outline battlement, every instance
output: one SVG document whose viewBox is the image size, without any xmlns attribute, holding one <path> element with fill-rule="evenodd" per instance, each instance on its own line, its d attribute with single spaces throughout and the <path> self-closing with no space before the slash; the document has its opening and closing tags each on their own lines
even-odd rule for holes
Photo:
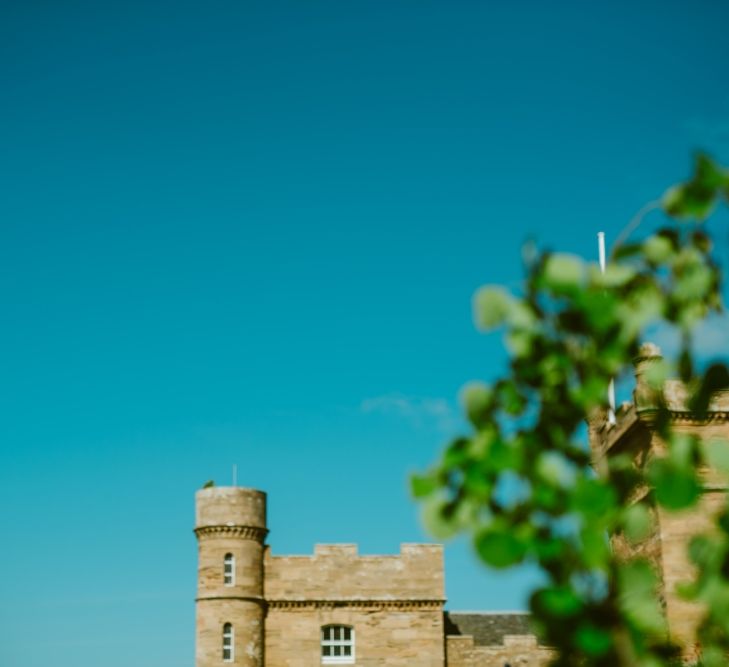
<svg viewBox="0 0 729 667">
<path fill-rule="evenodd" d="M 267 552 L 264 562 L 265 578 L 265 596 L 268 601 L 378 600 L 425 601 L 440 602 L 444 601 L 443 549 L 441 545 L 431 544 L 402 544 L 398 555 L 359 555 L 355 544 L 316 544 L 313 555 L 276 556 Z"/>
<path fill-rule="evenodd" d="M 266 496 L 264 492 L 253 489 L 240 487 L 208 487 L 197 491 L 195 495 L 195 507 L 196 511 L 195 524 L 196 528 L 227 526 L 242 526 L 266 529 Z"/>
</svg>

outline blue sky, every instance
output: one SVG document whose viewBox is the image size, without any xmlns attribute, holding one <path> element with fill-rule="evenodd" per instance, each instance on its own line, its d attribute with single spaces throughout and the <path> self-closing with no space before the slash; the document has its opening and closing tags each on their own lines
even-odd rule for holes
<svg viewBox="0 0 729 667">
<path fill-rule="evenodd" d="M 494 377 L 506 364 L 499 337 L 478 335 L 470 319 L 470 295 L 483 283 L 519 284 L 519 245 L 530 237 L 547 247 L 594 257 L 597 230 L 614 239 L 636 210 L 688 173 L 691 152 L 702 146 L 729 163 L 729 8 L 723 1 L 673 2 L 276 1 L 258 2 L 4 2 L 0 7 L 0 263 L 3 324 L 0 330 L 0 500 L 5 538 L 0 553 L 0 664 L 10 667 L 170 666 L 193 667 L 196 550 L 193 533 L 193 492 L 209 478 L 228 484 L 236 462 L 239 482 L 269 492 L 270 545 L 275 553 L 311 553 L 314 542 L 358 542 L 363 553 L 396 553 L 400 542 L 427 540 L 405 485 L 408 473 L 426 466 L 460 427 L 457 392 L 467 380 Z M 446 549 L 450 609 L 522 609 L 533 574 L 492 575 L 476 566 L 465 541 Z"/>
</svg>

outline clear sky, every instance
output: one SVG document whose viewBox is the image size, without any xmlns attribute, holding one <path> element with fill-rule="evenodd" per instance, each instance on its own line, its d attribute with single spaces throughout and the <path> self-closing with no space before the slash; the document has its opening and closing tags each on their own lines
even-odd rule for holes
<svg viewBox="0 0 729 667">
<path fill-rule="evenodd" d="M 457 391 L 468 379 L 493 377 L 506 363 L 499 338 L 477 335 L 470 317 L 470 296 L 483 282 L 518 284 L 520 244 L 531 236 L 544 246 L 594 257 L 598 229 L 613 239 L 638 208 L 688 173 L 691 151 L 702 146 L 729 162 L 729 5 L 723 1 L 574 2 L 445 0 L 205 2 L 50 2 L 5 0 L 0 6 L 0 497 L 3 535 L 0 557 L 0 664 L 4 667 L 193 667 L 196 548 L 193 531 L 193 493 L 208 479 L 230 484 L 232 464 L 237 463 L 239 483 L 269 492 L 270 543 L 274 553 L 311 553 L 314 542 L 358 542 L 362 553 L 396 553 L 400 542 L 427 540 L 406 487 L 407 473 L 425 467 L 460 427 Z M 465 541 L 447 547 L 447 589 L 450 609 L 522 609 L 532 574 L 494 575 L 477 568 Z"/>
</svg>

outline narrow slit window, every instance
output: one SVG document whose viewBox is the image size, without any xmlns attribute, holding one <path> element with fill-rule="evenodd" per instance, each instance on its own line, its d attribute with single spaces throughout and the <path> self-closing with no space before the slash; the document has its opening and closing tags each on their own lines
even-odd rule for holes
<svg viewBox="0 0 729 667">
<path fill-rule="evenodd" d="M 235 558 L 232 553 L 227 553 L 224 558 L 224 568 L 223 572 L 224 576 L 224 586 L 233 586 L 235 583 Z"/>
<path fill-rule="evenodd" d="M 335 625 L 329 625 L 321 627 L 321 646 L 322 664 L 352 664 L 355 662 L 354 629 L 349 626 Z"/>
<path fill-rule="evenodd" d="M 232 624 L 226 623 L 223 627 L 223 644 L 222 646 L 223 662 L 233 662 L 234 658 L 234 632 Z"/>
</svg>

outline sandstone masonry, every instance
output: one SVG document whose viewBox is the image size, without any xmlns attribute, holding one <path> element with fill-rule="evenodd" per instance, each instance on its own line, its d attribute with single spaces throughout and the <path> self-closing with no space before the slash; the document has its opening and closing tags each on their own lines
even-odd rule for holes
<svg viewBox="0 0 729 667">
<path fill-rule="evenodd" d="M 223 667 L 228 664 L 250 667 L 312 667 L 324 664 L 349 664 L 364 667 L 483 667 L 539 667 L 546 664 L 549 654 L 528 631 L 527 614 L 449 614 L 444 611 L 445 600 L 442 545 L 431 544 L 402 544 L 399 555 L 359 556 L 355 544 L 316 545 L 312 556 L 273 556 L 264 544 L 266 533 L 265 493 L 240 487 L 212 487 L 196 492 L 196 532 L 199 547 L 198 592 L 196 603 L 196 667 Z"/>
</svg>

